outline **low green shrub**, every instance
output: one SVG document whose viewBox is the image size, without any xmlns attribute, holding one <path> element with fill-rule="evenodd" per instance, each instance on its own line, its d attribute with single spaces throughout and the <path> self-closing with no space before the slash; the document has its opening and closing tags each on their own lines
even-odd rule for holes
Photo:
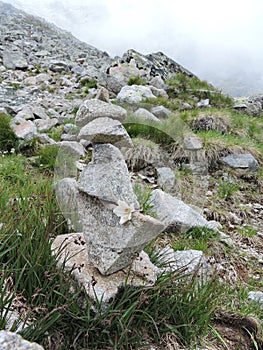
<svg viewBox="0 0 263 350">
<path fill-rule="evenodd" d="M 17 149 L 19 142 L 19 141 L 17 137 L 13 131 L 10 126 L 10 123 L 11 117 L 8 116 L 0 113 L 0 151 L 6 151 L 10 152 L 12 148 Z"/>
<path fill-rule="evenodd" d="M 132 85 L 146 85 L 146 81 L 142 78 L 139 76 L 133 76 L 135 77 L 130 77 L 127 83 L 127 85 L 131 86 Z"/>
</svg>

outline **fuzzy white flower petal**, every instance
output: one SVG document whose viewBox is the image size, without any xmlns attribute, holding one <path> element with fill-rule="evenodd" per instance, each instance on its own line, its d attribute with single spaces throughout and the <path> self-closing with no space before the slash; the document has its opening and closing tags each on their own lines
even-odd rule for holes
<svg viewBox="0 0 263 350">
<path fill-rule="evenodd" d="M 123 224 L 128 221 L 131 220 L 131 215 L 133 211 L 134 213 L 134 204 L 129 205 L 125 202 L 121 200 L 118 200 L 118 206 L 115 207 L 113 211 L 116 216 L 120 217 L 120 224 Z"/>
</svg>

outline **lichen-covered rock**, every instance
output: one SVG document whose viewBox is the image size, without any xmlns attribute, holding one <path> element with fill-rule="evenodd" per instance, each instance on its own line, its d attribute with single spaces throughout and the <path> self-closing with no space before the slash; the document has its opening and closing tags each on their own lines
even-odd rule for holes
<svg viewBox="0 0 263 350">
<path fill-rule="evenodd" d="M 173 187 L 175 183 L 175 175 L 172 169 L 168 167 L 161 167 L 156 169 L 157 171 L 157 182 L 160 187 L 164 190 L 166 191 L 170 191 Z"/>
</svg>

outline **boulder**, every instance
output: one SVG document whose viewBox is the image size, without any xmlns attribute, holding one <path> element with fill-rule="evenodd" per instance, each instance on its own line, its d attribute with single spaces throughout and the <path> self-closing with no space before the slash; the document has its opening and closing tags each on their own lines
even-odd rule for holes
<svg viewBox="0 0 263 350">
<path fill-rule="evenodd" d="M 158 97 L 162 97 L 163 98 L 168 99 L 169 97 L 165 90 L 163 89 L 159 89 L 153 86 L 149 86 L 151 90 L 154 95 L 154 96 Z"/>
<path fill-rule="evenodd" d="M 231 154 L 227 156 L 220 158 L 220 159 L 222 163 L 227 165 L 232 168 L 236 168 L 247 169 L 251 171 L 253 171 L 258 167 L 258 163 L 256 159 L 250 154 Z"/>
<path fill-rule="evenodd" d="M 151 209 L 164 224 L 170 227 L 173 231 L 177 232 L 184 233 L 192 228 L 197 227 L 206 227 L 217 230 L 214 226 L 210 223 L 200 214 L 182 201 L 166 193 L 159 189 L 155 189 L 157 190 L 152 191 L 149 203 L 152 207 Z"/>
<path fill-rule="evenodd" d="M 164 119 L 169 118 L 167 117 L 173 113 L 170 110 L 163 106 L 156 106 L 151 109 L 151 113 L 154 114 L 157 118 Z"/>
<path fill-rule="evenodd" d="M 125 109 L 119 106 L 96 99 L 88 100 L 83 102 L 80 106 L 78 111 L 76 115 L 76 121 L 75 121 L 77 126 L 85 126 L 89 122 L 97 118 L 103 117 L 107 117 L 118 120 L 121 122 L 126 118 L 127 113 Z"/>
<path fill-rule="evenodd" d="M 121 102 L 134 103 L 138 103 L 147 98 L 156 98 L 156 97 L 152 92 L 150 88 L 151 87 L 139 85 L 133 85 L 131 86 L 124 86 L 118 94 L 117 96 L 117 100 Z"/>
<path fill-rule="evenodd" d="M 134 116 L 141 121 L 152 122 L 158 123 L 159 121 L 159 119 L 157 117 L 147 110 L 143 108 L 140 108 L 134 112 L 133 116 Z"/>
<path fill-rule="evenodd" d="M 198 250 L 192 250 L 174 251 L 171 247 L 167 246 L 161 249 L 157 252 L 157 256 L 159 256 L 158 263 L 164 265 L 163 272 L 175 272 L 180 270 L 186 275 L 197 273 L 195 272 L 201 273 L 204 275 L 208 273 L 211 269 L 209 265 L 203 252 Z"/>
<path fill-rule="evenodd" d="M 98 90 L 95 98 L 102 101 L 109 103 L 110 101 L 109 91 L 104 87 L 100 87 Z"/>
<path fill-rule="evenodd" d="M 202 141 L 200 138 L 193 134 L 194 135 L 189 135 L 184 137 L 183 142 L 184 148 L 187 150 L 196 151 L 202 149 L 203 146 Z"/>
<path fill-rule="evenodd" d="M 36 126 L 38 131 L 41 132 L 47 131 L 58 124 L 58 122 L 57 118 L 51 118 L 53 119 L 48 118 L 50 119 L 38 119 L 34 121 L 34 122 Z"/>
<path fill-rule="evenodd" d="M 63 153 L 68 154 L 69 157 L 75 156 L 80 158 L 81 157 L 85 156 L 85 148 L 79 142 L 73 141 L 60 141 L 62 142 L 58 142 L 57 145 L 62 148 L 63 152 Z"/>
<path fill-rule="evenodd" d="M 49 63 L 49 69 L 52 71 L 57 73 L 68 72 L 70 71 L 70 67 L 68 63 L 64 61 L 54 60 L 53 61 Z"/>
<path fill-rule="evenodd" d="M 251 291 L 249 292 L 248 293 L 248 300 L 251 301 L 258 303 L 263 310 L 263 292 L 259 291 Z"/>
<path fill-rule="evenodd" d="M 102 200 L 117 204 L 119 200 L 124 201 L 129 204 L 134 204 L 135 208 L 138 209 L 139 205 L 132 188 L 131 180 L 126 163 L 122 154 L 118 148 L 110 144 L 95 144 L 93 150 L 93 156 L 92 161 L 88 164 L 79 177 L 78 186 L 79 190 L 91 196 L 94 196 Z"/>
<path fill-rule="evenodd" d="M 209 102 L 210 103 L 209 99 L 203 99 L 205 100 L 201 100 L 197 103 L 197 107 L 200 108 L 206 108 L 210 107 L 210 106 Z"/>
<path fill-rule="evenodd" d="M 77 232 L 83 232 L 83 226 L 79 215 L 78 208 L 78 202 L 79 192 L 77 188 L 77 181 L 73 178 L 64 178 L 54 183 L 54 188 L 59 205 L 62 213 L 67 221 L 69 227 L 73 230 Z"/>
<path fill-rule="evenodd" d="M 18 124 L 12 125 L 11 123 L 11 126 L 14 132 L 17 137 L 22 139 L 26 141 L 29 141 L 33 139 L 37 134 L 37 129 L 35 125 L 32 121 L 28 120 L 23 120 L 25 121 L 22 121 Z"/>
<path fill-rule="evenodd" d="M 150 85 L 156 87 L 156 88 L 165 90 L 167 87 L 167 86 L 162 78 L 159 75 L 154 77 L 150 80 Z"/>
<path fill-rule="evenodd" d="M 153 286 L 157 279 L 159 269 L 151 263 L 147 254 L 143 251 L 132 261 L 130 266 L 124 270 L 119 271 L 109 276 L 102 275 L 89 261 L 88 254 L 88 248 L 84 237 L 82 233 L 71 233 L 57 236 L 52 244 L 52 248 L 53 254 L 58 254 L 58 265 L 61 266 L 63 265 L 67 270 L 72 272 L 72 274 L 79 284 L 83 286 L 91 300 L 95 303 L 98 298 L 102 303 L 103 308 L 107 307 L 109 303 L 113 301 L 122 287 L 127 285 L 135 287 L 144 286 Z"/>
<path fill-rule="evenodd" d="M 7 50 L 3 52 L 3 64 L 6 68 L 13 69 L 26 69 L 28 68 L 28 64 L 22 53 L 17 51 L 9 51 Z"/>
<path fill-rule="evenodd" d="M 79 139 L 83 139 L 93 143 L 109 143 L 113 144 L 118 147 L 132 147 L 132 142 L 130 137 L 125 129 L 121 123 L 117 120 L 112 119 L 107 117 L 103 117 L 101 118 L 97 118 L 90 122 L 81 129 L 78 136 Z"/>
<path fill-rule="evenodd" d="M 0 349 L 7 350 L 44 350 L 44 348 L 38 344 L 36 343 L 32 343 L 28 341 L 23 339 L 20 335 L 15 333 L 3 330 L 1 330 L 0 333 Z"/>
</svg>

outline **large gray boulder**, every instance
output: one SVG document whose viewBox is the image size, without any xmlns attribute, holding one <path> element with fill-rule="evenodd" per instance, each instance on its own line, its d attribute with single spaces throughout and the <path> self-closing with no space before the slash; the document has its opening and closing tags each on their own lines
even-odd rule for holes
<svg viewBox="0 0 263 350">
<path fill-rule="evenodd" d="M 110 143 L 115 145 L 118 147 L 132 147 L 132 142 L 130 137 L 125 129 L 121 123 L 117 120 L 110 118 L 106 117 L 102 117 L 93 120 L 83 127 L 80 131 L 78 137 L 79 139 L 83 139 L 93 143 Z"/>
<path fill-rule="evenodd" d="M 0 349 L 3 350 L 44 350 L 44 348 L 38 344 L 36 343 L 32 343 L 25 340 L 18 334 L 11 332 L 3 330 L 1 330 L 0 333 Z"/>
<path fill-rule="evenodd" d="M 139 205 L 133 191 L 129 172 L 123 156 L 118 148 L 110 144 L 95 144 L 93 151 L 93 159 L 82 172 L 79 177 L 78 186 L 79 190 L 91 196 L 94 196 L 102 200 L 117 204 L 119 200 L 124 201 L 130 205 L 133 204 L 137 210 Z"/>
<path fill-rule="evenodd" d="M 252 171 L 256 169 L 258 167 L 258 163 L 256 159 L 250 154 L 230 154 L 230 155 L 220 158 L 221 162 L 228 166 L 232 168 L 236 168 L 247 169 Z"/>
<path fill-rule="evenodd" d="M 118 94 L 117 96 L 117 100 L 121 102 L 134 103 L 138 103 L 147 98 L 156 98 L 156 97 L 152 92 L 150 88 L 151 87 L 145 86 L 137 85 L 134 85 L 130 86 L 124 86 Z"/>
<path fill-rule="evenodd" d="M 200 214 L 182 201 L 162 191 L 162 190 L 157 189 L 152 191 L 149 203 L 152 207 L 152 211 L 157 214 L 157 218 L 176 232 L 185 233 L 190 229 L 196 227 L 206 227 L 217 230 L 214 226 L 210 223 Z"/>
<path fill-rule="evenodd" d="M 126 110 L 119 106 L 96 99 L 90 99 L 92 100 L 87 100 L 82 103 L 76 115 L 76 121 L 75 121 L 77 126 L 84 126 L 91 121 L 97 118 L 103 117 L 107 117 L 118 120 L 122 122 L 125 118 L 127 114 Z"/>
</svg>

